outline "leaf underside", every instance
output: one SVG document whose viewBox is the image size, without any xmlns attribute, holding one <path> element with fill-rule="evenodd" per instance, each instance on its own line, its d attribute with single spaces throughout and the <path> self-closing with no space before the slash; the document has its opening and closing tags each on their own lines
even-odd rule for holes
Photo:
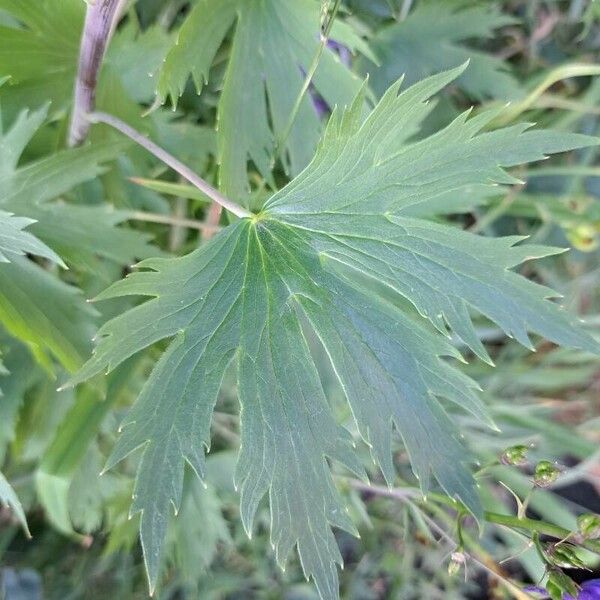
<svg viewBox="0 0 600 600">
<path fill-rule="evenodd" d="M 271 538 L 280 565 L 296 546 L 306 575 L 314 579 L 322 599 L 338 598 L 337 566 L 342 563 L 331 526 L 356 532 L 332 479 L 330 460 L 364 478 L 350 435 L 333 417 L 305 336 L 309 326 L 321 341 L 353 413 L 359 431 L 388 482 L 394 481 L 391 447 L 394 428 L 400 434 L 424 493 L 435 480 L 448 495 L 461 500 L 476 517 L 482 512 L 467 453 L 443 405 L 449 401 L 490 424 L 473 382 L 446 359 L 462 357 L 447 339 L 450 330 L 483 360 L 490 360 L 473 327 L 469 312 L 480 312 L 524 345 L 530 346 L 529 330 L 557 343 L 597 351 L 599 346 L 582 330 L 574 318 L 548 299 L 552 291 L 509 270 L 525 260 L 557 252 L 551 248 L 519 244 L 521 237 L 489 239 L 419 218 L 442 194 L 460 196 L 467 188 L 515 182 L 502 168 L 543 158 L 544 154 L 594 144 L 597 140 L 579 135 L 528 130 L 527 124 L 482 133 L 495 112 L 461 116 L 437 133 L 420 141 L 409 141 L 430 110 L 429 98 L 462 73 L 463 67 L 431 77 L 399 93 L 400 82 L 392 86 L 366 120 L 362 93 L 345 112 L 334 111 L 314 160 L 298 177 L 268 200 L 258 215 L 233 223 L 200 249 L 182 258 L 144 260 L 137 271 L 108 289 L 98 299 L 129 295 L 149 296 L 149 300 L 104 325 L 94 355 L 73 380 L 73 385 L 103 370 L 110 370 L 135 353 L 164 338 L 172 339 L 127 417 L 107 469 L 143 446 L 131 511 L 141 513 L 141 539 L 152 588 L 159 574 L 161 548 L 171 507 L 180 506 L 185 462 L 203 478 L 205 450 L 209 447 L 211 415 L 225 370 L 235 359 L 241 410 L 241 445 L 236 480 L 241 496 L 241 515 L 248 533 L 261 498 L 268 494 L 272 519 Z M 379 295 L 368 285 L 371 279 L 412 304 L 420 316 Z"/>
</svg>

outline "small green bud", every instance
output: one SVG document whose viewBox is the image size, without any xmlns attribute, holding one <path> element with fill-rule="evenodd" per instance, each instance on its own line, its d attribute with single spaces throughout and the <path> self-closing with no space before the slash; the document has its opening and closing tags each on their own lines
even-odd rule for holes
<svg viewBox="0 0 600 600">
<path fill-rule="evenodd" d="M 557 585 L 553 581 L 549 580 L 546 585 L 546 590 L 550 599 L 553 600 L 562 600 L 563 594 L 562 589 Z"/>
<path fill-rule="evenodd" d="M 578 588 L 574 581 L 559 569 L 553 569 L 549 574 L 548 580 L 546 586 L 546 588 L 551 598 L 560 600 L 563 598 L 563 594 L 568 594 L 574 598 L 578 596 Z"/>
<path fill-rule="evenodd" d="M 500 459 L 501 463 L 506 465 L 521 466 L 527 463 L 527 457 L 526 455 L 529 449 L 528 446 L 521 444 L 515 445 L 508 448 L 502 453 Z"/>
<path fill-rule="evenodd" d="M 554 464 L 549 461 L 545 460 L 538 462 L 534 470 L 533 479 L 535 485 L 539 487 L 547 487 L 556 481 L 560 473 L 559 469 Z"/>
<path fill-rule="evenodd" d="M 585 539 L 595 539 L 600 538 L 600 515 L 589 513 L 585 513 L 577 516 L 577 525 L 579 534 Z"/>
<path fill-rule="evenodd" d="M 570 569 L 585 569 L 586 567 L 585 563 L 577 555 L 575 546 L 569 544 L 563 543 L 561 544 L 557 544 L 552 547 L 548 555 L 553 564 L 559 567 Z"/>
<path fill-rule="evenodd" d="M 591 252 L 598 248 L 599 242 L 597 229 L 592 224 L 581 224 L 566 230 L 566 236 L 570 243 L 578 250 L 585 252 Z"/>
</svg>

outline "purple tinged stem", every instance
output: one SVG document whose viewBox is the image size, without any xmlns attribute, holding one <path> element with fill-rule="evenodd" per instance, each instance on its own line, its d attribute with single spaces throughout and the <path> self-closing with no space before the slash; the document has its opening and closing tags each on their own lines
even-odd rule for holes
<svg viewBox="0 0 600 600">
<path fill-rule="evenodd" d="M 69 147 L 77 146 L 84 142 L 89 131 L 90 123 L 86 115 L 94 110 L 98 75 L 106 49 L 112 34 L 118 15 L 123 4 L 122 0 L 96 0 L 87 4 L 86 16 L 81 41 L 77 76 L 75 83 L 72 114 L 68 138 Z"/>
<path fill-rule="evenodd" d="M 215 202 L 240 218 L 248 218 L 253 216 L 248 210 L 228 199 L 186 165 L 145 136 L 115 116 L 100 112 L 95 112 L 82 116 L 90 123 L 103 123 L 117 130 L 152 154 L 209 197 Z"/>
</svg>

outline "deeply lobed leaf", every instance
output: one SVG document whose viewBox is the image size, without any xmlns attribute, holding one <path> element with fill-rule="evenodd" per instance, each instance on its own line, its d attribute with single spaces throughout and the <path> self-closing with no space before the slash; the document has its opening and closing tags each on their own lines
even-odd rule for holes
<svg viewBox="0 0 600 600">
<path fill-rule="evenodd" d="M 209 0 L 199 0 L 180 29 L 176 43 L 168 54 L 160 73 L 157 94 L 162 103 L 169 97 L 175 105 L 190 75 L 199 93 L 207 80 L 214 58 L 229 30 L 234 29 L 229 59 L 218 107 L 218 127 L 217 136 L 221 186 L 226 194 L 235 199 L 242 199 L 247 193 L 247 164 L 250 159 L 265 179 L 272 183 L 271 163 L 275 146 L 283 133 L 307 72 L 318 48 L 321 6 L 316 0 L 227 0 L 216 3 Z M 321 131 L 319 118 L 308 97 L 304 97 L 289 136 L 284 145 L 284 163 L 292 175 L 297 174 L 311 159 Z M 313 80 L 314 87 L 329 106 L 349 103 L 360 86 L 360 81 L 339 59 L 333 51 L 325 48 Z M 341 26 L 332 30 L 347 46 L 365 52 L 365 45 L 349 28 Z"/>
<path fill-rule="evenodd" d="M 35 220 L 23 217 L 19 217 L 7 212 L 0 211 L 0 262 L 10 262 L 10 254 L 20 255 L 31 254 L 43 257 L 64 266 L 61 258 L 33 235 L 23 230 L 35 222 Z"/>
<path fill-rule="evenodd" d="M 306 575 L 313 578 L 323 599 L 338 598 L 336 563 L 342 562 L 330 527 L 355 531 L 332 480 L 330 460 L 359 476 L 365 476 L 353 449 L 350 434 L 334 421 L 305 337 L 308 326 L 322 342 L 360 430 L 389 483 L 393 482 L 392 427 L 399 431 L 424 492 L 435 479 L 447 494 L 461 500 L 476 517 L 482 512 L 468 457 L 443 403 L 449 401 L 490 424 L 476 392 L 476 384 L 445 359 L 462 357 L 446 338 L 451 330 L 483 359 L 490 360 L 472 326 L 470 311 L 482 313 L 527 346 L 529 330 L 559 343 L 598 352 L 599 346 L 562 308 L 546 299 L 553 292 L 509 270 L 524 260 L 554 253 L 555 249 L 517 244 L 522 238 L 489 239 L 414 217 L 414 207 L 426 209 L 450 192 L 514 181 L 501 168 L 541 158 L 546 154 L 598 143 L 590 137 L 529 130 L 525 125 L 482 133 L 493 114 L 464 115 L 433 136 L 414 142 L 411 136 L 428 111 L 428 99 L 462 72 L 462 68 L 434 76 L 398 94 L 399 84 L 393 86 L 364 121 L 361 94 L 345 113 L 334 112 L 314 160 L 297 178 L 267 201 L 259 214 L 230 225 L 205 246 L 182 258 L 143 260 L 138 271 L 110 287 L 99 299 L 128 295 L 150 296 L 149 300 L 102 326 L 97 350 L 72 383 L 114 367 L 133 354 L 164 338 L 172 338 L 123 425 L 123 432 L 106 467 L 110 467 L 143 446 L 131 512 L 141 512 L 141 538 L 152 588 L 158 577 L 161 549 L 171 506 L 180 507 L 185 462 L 204 477 L 204 454 L 210 443 L 210 419 L 225 370 L 235 358 L 241 408 L 241 447 L 236 479 L 241 495 L 242 518 L 249 533 L 260 499 L 269 495 L 272 521 L 271 538 L 281 565 L 296 545 Z M 415 316 L 370 288 L 373 280 L 414 305 L 421 317 Z"/>
<path fill-rule="evenodd" d="M 387 87 L 404 73 L 409 84 L 442 70 L 450 68 L 467 60 L 471 60 L 471 66 L 455 83 L 473 99 L 498 98 L 511 99 L 519 96 L 521 92 L 518 82 L 511 73 L 509 64 L 490 53 L 472 46 L 472 40 L 485 40 L 493 35 L 494 30 L 515 23 L 514 19 L 500 12 L 493 3 L 468 6 L 462 1 L 445 0 L 445 2 L 429 1 L 420 1 L 406 19 L 381 27 L 370 41 L 374 52 L 379 60 L 378 69 L 372 69 L 366 59 L 361 60 L 363 70 L 372 72 L 371 85 L 376 93 L 383 94 Z"/>
<path fill-rule="evenodd" d="M 30 536 L 24 511 L 20 501 L 14 490 L 1 472 L 0 473 L 0 506 L 4 505 L 12 510 L 15 516 L 25 531 L 28 537 Z"/>
</svg>

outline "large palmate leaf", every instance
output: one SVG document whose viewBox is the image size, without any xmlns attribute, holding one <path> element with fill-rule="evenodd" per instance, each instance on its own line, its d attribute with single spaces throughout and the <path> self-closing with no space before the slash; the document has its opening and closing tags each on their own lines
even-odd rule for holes
<svg viewBox="0 0 600 600">
<path fill-rule="evenodd" d="M 152 298 L 103 326 L 95 353 L 72 382 L 77 383 L 105 369 L 111 370 L 128 357 L 159 340 L 172 338 L 123 425 L 123 432 L 107 464 L 108 468 L 143 446 L 131 511 L 141 513 L 141 538 L 152 587 L 156 583 L 161 547 L 171 506 L 180 506 L 185 462 L 202 478 L 212 412 L 226 367 L 236 359 L 241 416 L 241 447 L 236 478 L 241 496 L 241 516 L 249 533 L 261 498 L 269 496 L 272 521 L 271 539 L 280 565 L 296 545 L 306 575 L 313 578 L 323 599 L 338 598 L 336 565 L 341 559 L 331 527 L 355 531 L 332 479 L 330 460 L 362 476 L 349 432 L 333 420 L 303 329 L 309 326 L 320 339 L 354 415 L 359 430 L 389 483 L 395 478 L 391 454 L 392 427 L 399 432 L 424 492 L 436 481 L 447 494 L 460 500 L 477 516 L 481 509 L 467 454 L 445 409 L 446 402 L 463 408 L 489 424 L 473 383 L 445 358 L 461 358 L 447 339 L 448 327 L 483 359 L 490 360 L 474 331 L 469 314 L 474 309 L 529 346 L 528 330 L 556 342 L 595 351 L 600 349 L 569 314 L 547 299 L 553 292 L 509 270 L 524 260 L 553 253 L 554 249 L 518 244 L 522 238 L 488 239 L 412 216 L 416 207 L 425 207 L 453 189 L 514 181 L 501 167 L 541 159 L 545 154 L 597 143 L 586 136 L 527 130 L 526 124 L 482 133 L 496 112 L 468 118 L 468 112 L 431 137 L 410 143 L 411 133 L 431 109 L 428 99 L 463 71 L 458 69 L 426 79 L 398 95 L 399 84 L 394 85 L 364 122 L 362 94 L 345 113 L 334 112 L 313 162 L 293 181 L 269 199 L 257 215 L 235 222 L 194 253 L 178 259 L 150 259 L 140 263 L 139 270 L 102 293 L 99 299 L 141 294 Z M 368 288 L 371 280 L 412 303 L 421 316 L 406 311 Z"/>
<path fill-rule="evenodd" d="M 235 29 L 218 109 L 218 157 L 221 164 L 221 185 L 224 191 L 235 198 L 244 197 L 247 185 L 246 167 L 248 160 L 252 160 L 264 178 L 270 181 L 272 177 L 270 165 L 275 141 L 283 134 L 289 117 L 319 43 L 321 3 L 315 0 L 226 0 L 219 2 L 199 0 L 182 26 L 176 44 L 169 53 L 161 70 L 157 91 L 159 99 L 164 102 L 169 95 L 174 103 L 182 93 L 190 74 L 199 92 L 208 77 L 213 60 L 227 33 L 235 22 Z M 316 89 L 330 106 L 347 104 L 359 89 L 360 81 L 339 59 L 335 53 L 326 48 L 323 54 L 313 80 Z M 321 130 L 319 118 L 309 99 L 304 98 L 296 120 L 285 145 L 290 173 L 295 174 L 308 163 L 314 152 Z M 364 44 L 345 24 L 335 24 L 332 33 L 333 39 L 342 39 L 348 46 L 369 53 Z"/>
<path fill-rule="evenodd" d="M 470 68 L 456 81 L 459 86 L 475 99 L 496 98 L 511 99 L 519 95 L 519 86 L 516 80 L 509 72 L 507 64 L 490 53 L 475 49 L 466 44 L 469 40 L 490 38 L 495 29 L 514 22 L 513 18 L 502 14 L 494 5 L 465 7 L 465 2 L 420 2 L 405 20 L 381 28 L 370 42 L 380 64 L 376 67 L 363 60 L 363 69 L 369 71 L 371 85 L 377 93 L 382 94 L 393 81 L 404 74 L 408 83 L 412 83 L 443 69 L 451 68 L 470 59 Z"/>
</svg>

